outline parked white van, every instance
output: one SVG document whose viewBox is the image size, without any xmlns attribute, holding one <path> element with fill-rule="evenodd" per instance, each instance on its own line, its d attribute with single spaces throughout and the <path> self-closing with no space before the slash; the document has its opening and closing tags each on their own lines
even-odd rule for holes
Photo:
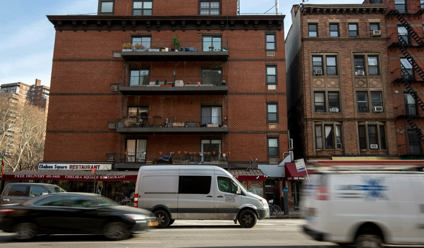
<svg viewBox="0 0 424 248">
<path fill-rule="evenodd" d="M 134 200 L 134 206 L 151 210 L 158 217 L 159 227 L 166 227 L 172 224 L 174 220 L 187 219 L 216 220 L 234 220 L 235 224 L 238 221 L 241 226 L 247 228 L 253 227 L 256 223 L 258 219 L 269 217 L 269 208 L 266 200 L 259 196 L 249 192 L 227 171 L 217 166 L 197 165 L 157 165 L 153 166 L 144 166 L 140 167 L 137 179 Z"/>
<path fill-rule="evenodd" d="M 334 242 L 342 245 L 347 244 L 354 244 L 358 247 L 380 247 L 384 244 L 403 245 L 415 244 L 420 245 L 424 244 L 424 173 L 417 171 L 392 171 L 388 170 L 372 171 L 342 170 L 335 168 L 329 168 L 320 170 L 310 176 L 310 181 L 305 185 L 301 201 L 301 208 L 307 223 L 303 227 L 304 232 L 317 240 Z"/>
</svg>

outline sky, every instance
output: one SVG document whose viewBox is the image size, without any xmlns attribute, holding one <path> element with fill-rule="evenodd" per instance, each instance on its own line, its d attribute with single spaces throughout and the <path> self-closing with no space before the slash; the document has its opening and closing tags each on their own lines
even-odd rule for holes
<svg viewBox="0 0 424 248">
<path fill-rule="evenodd" d="M 33 85 L 36 79 L 40 79 L 43 85 L 50 86 L 53 53 L 54 47 L 55 30 L 52 24 L 47 19 L 46 15 L 73 15 L 77 14 L 88 15 L 96 15 L 98 0 L 13 0 L 11 1 L 4 1 L 0 10 L 0 84 L 19 82 Z M 275 0 L 240 0 L 240 10 L 241 14 L 275 14 Z M 291 24 L 291 19 L 290 12 L 292 5 L 299 4 L 303 0 L 279 0 L 279 13 L 285 15 L 285 30 L 288 31 Z M 304 0 L 308 4 L 332 4 L 336 3 L 359 4 L 364 0 Z"/>
</svg>

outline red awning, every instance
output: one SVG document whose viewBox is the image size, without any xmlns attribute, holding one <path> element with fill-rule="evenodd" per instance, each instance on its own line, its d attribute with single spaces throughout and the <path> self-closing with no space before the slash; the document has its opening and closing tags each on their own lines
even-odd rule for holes
<svg viewBox="0 0 424 248">
<path fill-rule="evenodd" d="M 296 168 L 296 164 L 294 163 L 285 163 L 285 178 L 288 180 L 303 180 L 306 175 L 306 171 L 304 171 L 298 172 Z"/>
</svg>

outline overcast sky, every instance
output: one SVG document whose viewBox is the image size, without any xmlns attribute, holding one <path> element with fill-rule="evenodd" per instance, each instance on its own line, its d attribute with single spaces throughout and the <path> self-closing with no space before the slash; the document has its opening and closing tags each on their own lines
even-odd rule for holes
<svg viewBox="0 0 424 248">
<path fill-rule="evenodd" d="M 2 1 L 2 5 L 0 9 L 0 54 L 0 84 L 18 82 L 22 82 L 33 85 L 36 78 L 41 79 L 43 84 L 49 86 L 50 82 L 55 30 L 52 24 L 47 20 L 46 15 L 92 14 L 96 14 L 98 0 L 13 0 L 9 1 Z M 266 12 L 271 14 L 275 13 L 275 0 L 240 0 L 241 14 L 262 14 Z M 301 0 L 279 0 L 280 12 L 285 15 L 285 26 L 286 32 L 289 28 L 291 23 L 290 11 L 293 4 L 298 4 Z M 351 3 L 362 3 L 364 0 L 306 0 L 305 3 L 314 4 Z"/>
</svg>

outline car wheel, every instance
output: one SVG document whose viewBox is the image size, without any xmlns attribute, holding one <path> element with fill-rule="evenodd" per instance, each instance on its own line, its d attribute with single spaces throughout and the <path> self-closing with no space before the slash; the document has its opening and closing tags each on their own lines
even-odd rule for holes
<svg viewBox="0 0 424 248">
<path fill-rule="evenodd" d="M 28 222 L 22 222 L 24 223 L 20 223 L 16 226 L 15 230 L 17 234 L 16 233 L 16 238 L 19 240 L 29 240 L 33 238 L 37 235 L 37 232 L 36 225 L 32 223 Z"/>
<path fill-rule="evenodd" d="M 238 222 L 239 222 L 241 227 L 246 228 L 251 228 L 255 225 L 257 221 L 257 217 L 255 213 L 251 210 L 245 209 L 247 210 L 242 210 L 242 212 L 240 212 L 238 218 Z"/>
<path fill-rule="evenodd" d="M 171 220 L 169 215 L 167 211 L 161 209 L 159 210 L 154 211 L 154 213 L 158 221 L 158 226 L 159 228 L 163 228 L 167 227 L 171 224 Z"/>
<path fill-rule="evenodd" d="M 359 235 L 356 240 L 355 245 L 356 248 L 381 248 L 382 246 L 382 242 L 380 237 L 376 235 L 361 234 L 363 235 Z"/>
<path fill-rule="evenodd" d="M 104 232 L 104 236 L 109 239 L 112 240 L 120 240 L 128 238 L 130 235 L 131 234 L 128 228 L 124 223 L 118 222 L 112 222 L 108 224 L 107 224 Z"/>
</svg>

